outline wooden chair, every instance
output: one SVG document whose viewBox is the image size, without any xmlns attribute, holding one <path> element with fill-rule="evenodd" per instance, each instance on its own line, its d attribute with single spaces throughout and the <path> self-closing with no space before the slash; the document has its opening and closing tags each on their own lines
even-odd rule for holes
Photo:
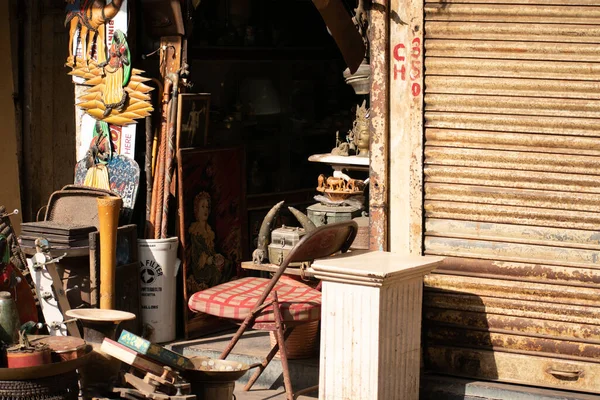
<svg viewBox="0 0 600 400">
<path fill-rule="evenodd" d="M 287 399 L 294 399 L 287 359 L 287 353 L 284 344 L 285 340 L 297 325 L 320 320 L 321 300 L 321 292 L 302 283 L 286 277 L 280 281 L 288 265 L 293 262 L 309 262 L 319 258 L 327 257 L 340 251 L 346 252 L 355 238 L 358 227 L 354 221 L 347 221 L 318 227 L 304 236 L 294 247 L 283 261 L 278 270 L 271 279 L 255 277 L 247 277 L 225 283 L 194 294 L 189 299 L 188 306 L 191 311 L 206 313 L 243 322 L 219 358 L 225 359 L 248 328 L 275 331 L 276 343 L 261 364 L 253 365 L 259 368 L 250 379 L 244 390 L 249 390 L 272 359 L 279 349 L 283 370 L 283 376 Z M 301 391 L 305 393 L 316 389 L 312 387 Z"/>
</svg>

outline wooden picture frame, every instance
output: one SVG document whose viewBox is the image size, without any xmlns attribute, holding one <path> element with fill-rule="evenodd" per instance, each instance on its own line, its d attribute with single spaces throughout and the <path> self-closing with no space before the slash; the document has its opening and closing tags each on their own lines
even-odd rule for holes
<svg viewBox="0 0 600 400">
<path fill-rule="evenodd" d="M 180 255 L 183 265 L 183 288 L 184 330 L 186 339 L 230 326 L 217 318 L 206 314 L 191 312 L 188 308 L 188 300 L 193 293 L 226 282 L 239 276 L 241 272 L 241 262 L 248 257 L 247 242 L 245 192 L 245 154 L 242 147 L 219 149 L 182 149 L 178 151 L 178 196 Z"/>
<path fill-rule="evenodd" d="M 206 147 L 208 143 L 208 132 L 210 112 L 210 99 L 211 95 L 208 93 L 183 93 L 178 95 L 177 132 L 176 137 L 177 149 Z"/>
</svg>

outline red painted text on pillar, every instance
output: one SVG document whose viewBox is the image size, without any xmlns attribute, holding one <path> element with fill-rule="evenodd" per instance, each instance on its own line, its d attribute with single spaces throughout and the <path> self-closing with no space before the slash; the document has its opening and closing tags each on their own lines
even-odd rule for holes
<svg viewBox="0 0 600 400">
<path fill-rule="evenodd" d="M 410 70 L 410 76 L 411 80 L 415 81 L 421 77 L 422 64 L 420 59 L 421 53 L 421 40 L 418 38 L 414 38 L 412 41 L 411 51 Z M 421 91 L 421 85 L 417 82 L 413 82 L 411 88 L 411 93 L 416 97 L 420 95 Z"/>
<path fill-rule="evenodd" d="M 399 75 L 401 80 L 406 80 L 405 52 L 406 48 L 404 44 L 397 44 L 394 48 L 393 53 L 393 57 L 395 61 L 393 67 L 393 80 L 397 80 Z"/>
</svg>

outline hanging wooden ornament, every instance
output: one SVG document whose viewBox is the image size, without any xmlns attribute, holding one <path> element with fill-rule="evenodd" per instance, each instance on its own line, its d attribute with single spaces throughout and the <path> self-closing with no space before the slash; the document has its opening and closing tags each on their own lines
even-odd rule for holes
<svg viewBox="0 0 600 400">
<path fill-rule="evenodd" d="M 67 59 L 67 65 L 77 69 L 87 67 L 88 63 L 93 60 L 92 55 L 94 42 L 96 46 L 96 58 L 99 63 L 106 61 L 105 44 L 105 30 L 107 21 L 115 17 L 118 13 L 123 3 L 123 0 L 113 0 L 108 4 L 103 0 L 66 0 L 68 4 L 67 7 L 67 15 L 65 21 L 65 26 L 69 26 L 69 55 Z M 81 43 L 81 55 L 74 54 L 74 42 L 78 39 Z"/>
<path fill-rule="evenodd" d="M 90 86 L 80 98 L 77 105 L 94 118 L 108 123 L 121 126 L 135 123 L 137 119 L 147 117 L 153 110 L 149 93 L 153 88 L 145 84 L 150 79 L 140 76 L 144 71 L 136 69 L 131 67 L 131 58 L 125 35 L 122 31 L 116 30 L 109 51 L 109 59 L 105 62 L 96 64 L 90 62 L 90 70 L 80 69 L 74 69 L 70 74 L 81 77 L 85 79 L 85 85 Z"/>
</svg>

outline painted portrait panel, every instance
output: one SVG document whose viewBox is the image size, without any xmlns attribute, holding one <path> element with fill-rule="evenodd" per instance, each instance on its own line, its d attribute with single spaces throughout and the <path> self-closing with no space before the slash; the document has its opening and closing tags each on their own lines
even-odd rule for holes
<svg viewBox="0 0 600 400">
<path fill-rule="evenodd" d="M 240 148 L 205 150 L 201 149 L 183 149 L 178 152 L 179 178 L 179 201 L 181 256 L 183 261 L 185 334 L 186 339 L 213 330 L 218 322 L 208 315 L 191 313 L 187 307 L 188 298 L 194 293 L 228 281 L 237 277 L 240 271 L 241 263 L 247 252 L 245 213 L 244 151 Z"/>
<path fill-rule="evenodd" d="M 197 94 L 186 93 L 179 94 L 178 101 L 177 142 L 177 148 L 204 147 L 207 145 L 208 137 L 208 130 L 210 110 L 210 94 L 205 93 Z"/>
</svg>

